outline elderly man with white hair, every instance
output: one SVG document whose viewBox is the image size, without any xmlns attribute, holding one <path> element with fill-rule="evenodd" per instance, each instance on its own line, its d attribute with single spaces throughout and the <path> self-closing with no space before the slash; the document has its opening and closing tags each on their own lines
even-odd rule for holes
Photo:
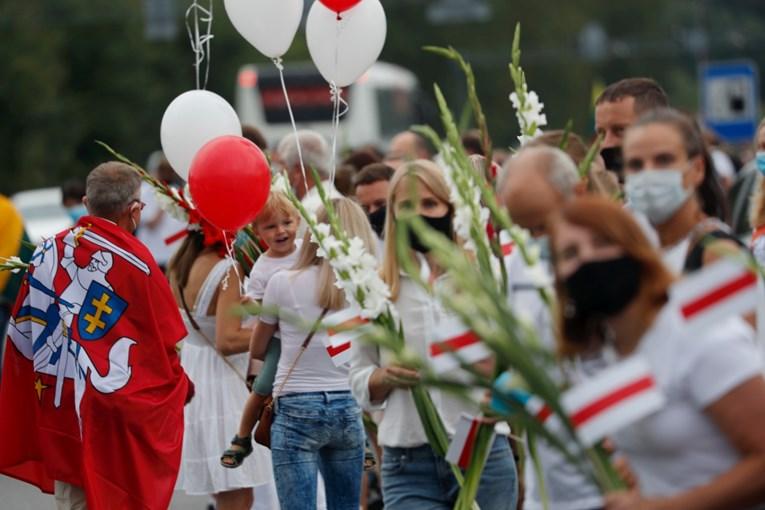
<svg viewBox="0 0 765 510">
<path fill-rule="evenodd" d="M 310 130 L 301 130 L 294 134 L 290 134 L 284 137 L 278 145 L 274 157 L 274 161 L 282 165 L 286 171 L 290 184 L 307 211 L 316 213 L 322 204 L 311 169 L 315 170 L 320 177 L 322 186 L 330 198 L 337 198 L 341 196 L 329 179 L 331 170 L 331 150 L 327 142 L 321 134 Z M 302 167 L 300 159 L 301 154 L 303 162 Z M 299 149 L 295 140 L 299 141 Z"/>
</svg>

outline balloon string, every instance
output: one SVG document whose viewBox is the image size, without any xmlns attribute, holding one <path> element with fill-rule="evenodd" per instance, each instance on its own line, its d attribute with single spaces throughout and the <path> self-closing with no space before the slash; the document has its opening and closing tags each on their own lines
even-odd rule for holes
<svg viewBox="0 0 765 510">
<path fill-rule="evenodd" d="M 210 40 L 214 37 L 211 32 L 212 31 L 213 11 L 213 0 L 209 0 L 209 8 L 205 8 L 200 5 L 197 0 L 193 0 L 185 14 L 185 23 L 192 50 L 195 56 L 194 64 L 197 89 L 205 89 L 208 81 L 211 56 L 210 45 Z M 205 65 L 204 82 L 200 81 L 200 68 L 203 62 Z M 204 34 L 200 30 L 200 22 L 207 25 Z M 193 28 L 191 21 L 193 15 Z"/>
<path fill-rule="evenodd" d="M 339 126 L 339 91 L 335 81 L 333 79 L 330 83 L 330 92 L 333 103 L 333 107 L 332 128 L 333 132 L 332 141 L 332 148 L 330 172 L 330 183 L 334 187 L 336 171 L 336 155 L 337 141 Z M 339 52 L 340 36 L 342 23 L 342 19 L 338 11 L 336 22 L 336 32 L 334 48 L 334 67 L 332 76 L 337 77 L 339 58 Z"/>
<path fill-rule="evenodd" d="M 349 109 L 349 105 L 342 97 L 342 89 L 338 87 L 333 80 L 330 84 L 330 92 L 333 105 L 333 114 L 332 123 L 333 135 L 332 139 L 331 170 L 331 174 L 330 183 L 334 186 L 336 171 L 336 163 L 337 143 L 340 118 L 346 114 Z"/>
<path fill-rule="evenodd" d="M 272 60 L 279 72 L 280 79 L 283 93 L 288 111 L 297 149 L 301 171 L 305 188 L 306 195 L 308 191 L 306 173 L 301 146 L 299 142 L 297 128 L 291 104 L 286 86 L 283 72 L 284 68 L 282 58 L 278 57 Z"/>
<path fill-rule="evenodd" d="M 225 230 L 222 231 L 223 235 L 224 243 L 227 255 L 230 265 L 237 277 L 237 281 L 239 285 L 240 295 L 244 295 L 245 291 L 243 279 L 239 272 L 233 250 L 233 242 L 229 241 Z M 223 290 L 228 290 L 230 272 L 227 271 L 221 285 Z"/>
</svg>

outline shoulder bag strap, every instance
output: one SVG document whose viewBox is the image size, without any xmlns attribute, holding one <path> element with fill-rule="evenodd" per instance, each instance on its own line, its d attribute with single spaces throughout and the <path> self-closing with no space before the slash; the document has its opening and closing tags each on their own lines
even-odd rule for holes
<svg viewBox="0 0 765 510">
<path fill-rule="evenodd" d="M 285 385 L 295 368 L 316 332 L 322 320 L 328 312 L 328 308 L 324 308 L 318 318 L 315 322 L 306 338 L 302 344 L 299 352 L 289 369 L 284 379 L 275 393 L 275 395 L 279 395 L 282 391 Z"/>
</svg>

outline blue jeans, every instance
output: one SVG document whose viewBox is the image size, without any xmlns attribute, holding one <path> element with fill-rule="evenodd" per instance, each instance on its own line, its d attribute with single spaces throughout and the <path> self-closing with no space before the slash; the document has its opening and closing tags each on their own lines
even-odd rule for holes
<svg viewBox="0 0 765 510">
<path fill-rule="evenodd" d="M 361 409 L 348 391 L 336 392 L 317 392 L 290 394 L 278 398 L 271 433 L 272 464 L 281 510 L 312 510 L 316 508 L 317 470 L 321 471 L 325 484 L 328 510 L 358 510 L 359 504 L 364 452 L 364 434 L 361 416 Z"/>
<path fill-rule="evenodd" d="M 435 455 L 428 444 L 414 448 L 400 448 L 384 447 L 381 475 L 382 473 L 383 498 L 386 510 L 449 510 L 453 508 L 459 491 L 459 486 L 447 462 L 442 458 Z M 482 510 L 515 510 L 518 496 L 518 486 L 516 466 L 507 437 L 497 436 L 494 441 L 480 483 L 476 500 Z"/>
</svg>

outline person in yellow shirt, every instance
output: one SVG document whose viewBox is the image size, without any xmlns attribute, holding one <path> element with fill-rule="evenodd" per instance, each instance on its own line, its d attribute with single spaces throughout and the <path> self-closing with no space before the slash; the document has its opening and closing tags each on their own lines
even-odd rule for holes
<svg viewBox="0 0 765 510">
<path fill-rule="evenodd" d="M 23 219 L 10 200 L 0 193 L 0 257 L 20 256 L 25 262 L 30 258 L 32 250 L 22 242 L 25 238 Z M 7 271 L 0 271 L 0 359 L 4 350 L 6 326 L 10 317 L 10 312 L 16 298 L 23 274 L 19 273 L 15 274 Z"/>
</svg>

